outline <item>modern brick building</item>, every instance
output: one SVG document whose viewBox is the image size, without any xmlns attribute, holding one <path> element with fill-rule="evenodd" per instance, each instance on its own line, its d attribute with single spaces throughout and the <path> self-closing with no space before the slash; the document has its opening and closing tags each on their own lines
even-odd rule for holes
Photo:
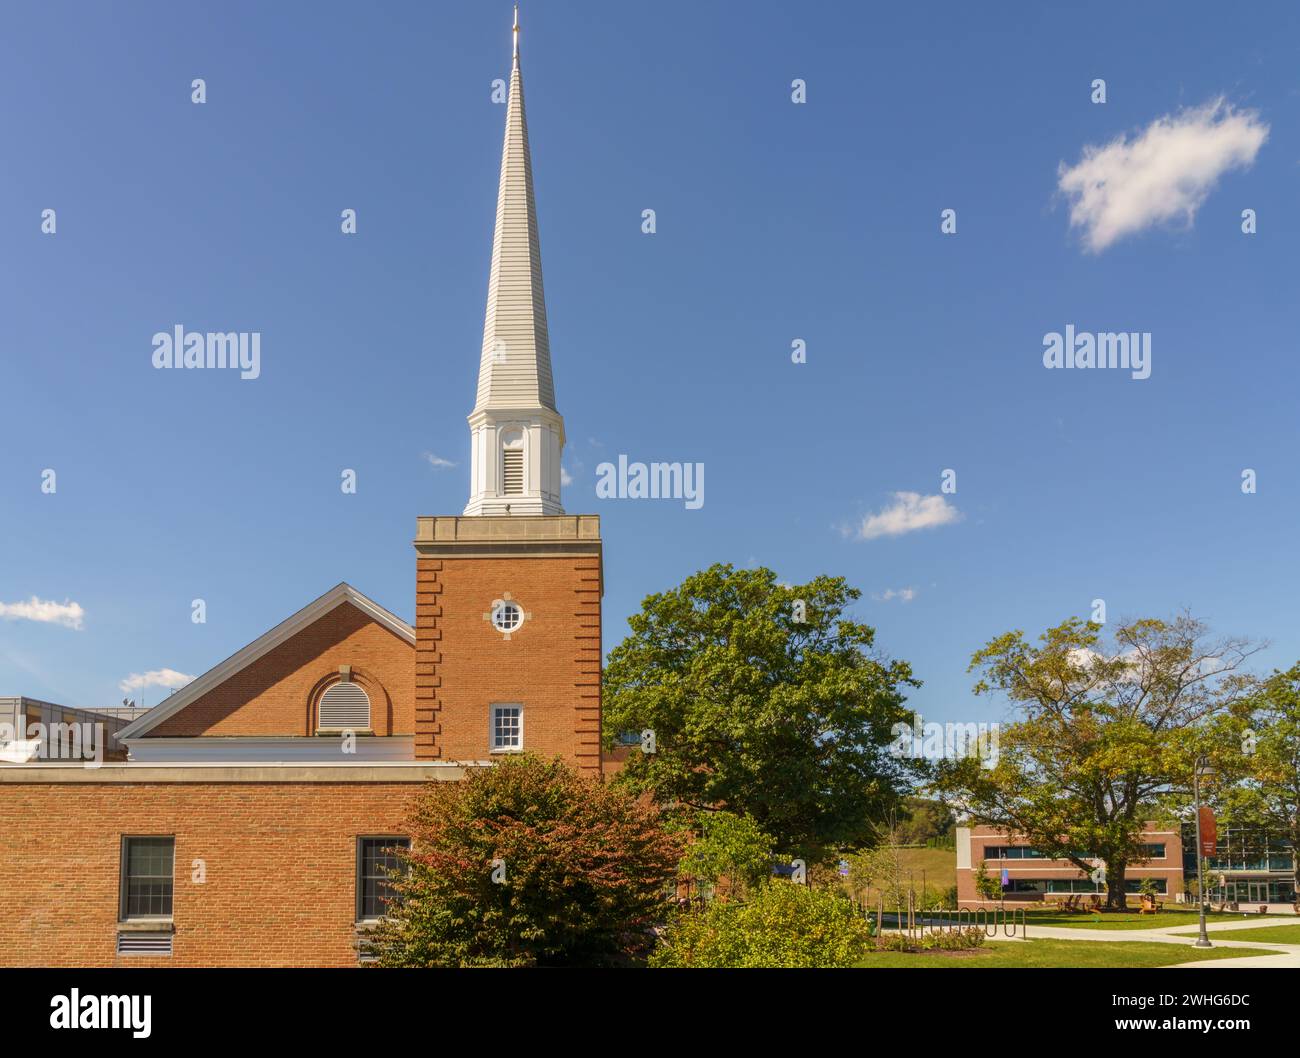
<svg viewBox="0 0 1300 1058">
<path fill-rule="evenodd" d="M 0 891 L 7 894 L 6 932 L 0 965 L 356 965 L 359 935 L 381 912 L 390 847 L 404 839 L 408 808 L 424 782 L 451 781 L 521 750 L 561 756 L 590 776 L 601 777 L 600 724 L 602 544 L 597 516 L 565 514 L 560 497 L 564 423 L 556 407 L 516 28 L 477 398 L 469 419 L 472 457 L 469 501 L 462 515 L 418 517 L 414 542 L 414 625 L 347 585 L 341 583 L 115 733 L 130 757 L 93 768 L 67 759 L 0 765 Z"/>
<path fill-rule="evenodd" d="M 1089 906 L 1094 896 L 1104 900 L 1107 886 L 1096 882 L 1068 860 L 1047 858 L 1025 841 L 988 826 L 957 827 L 956 831 L 957 895 L 961 906 L 986 906 L 1068 901 L 1073 895 L 1080 906 Z M 1203 867 L 1209 903 L 1253 911 L 1265 906 L 1270 913 L 1286 913 L 1296 910 L 1295 851 L 1284 839 L 1259 830 L 1233 827 L 1219 831 L 1215 856 L 1205 858 Z M 1130 863 L 1126 871 L 1126 891 L 1136 897 L 1145 878 L 1151 880 L 1160 903 L 1195 903 L 1196 853 L 1195 822 L 1178 827 L 1150 823 L 1142 836 L 1148 858 Z M 981 864 L 1001 895 L 995 900 L 981 899 L 975 880 Z"/>
<path fill-rule="evenodd" d="M 1075 896 L 1081 904 L 1090 902 L 1093 895 L 1105 899 L 1106 884 L 1095 882 L 1069 860 L 1047 858 L 1026 842 L 993 827 L 977 826 L 956 829 L 958 905 L 972 907 L 1049 901 L 1064 902 Z M 1183 839 L 1179 830 L 1149 824 L 1143 836 L 1147 860 L 1130 864 L 1126 871 L 1126 891 L 1137 894 L 1144 878 L 1152 879 L 1159 901 L 1182 902 L 1184 891 Z M 981 863 L 1001 893 L 1000 899 L 986 900 L 980 896 L 975 881 Z"/>
</svg>

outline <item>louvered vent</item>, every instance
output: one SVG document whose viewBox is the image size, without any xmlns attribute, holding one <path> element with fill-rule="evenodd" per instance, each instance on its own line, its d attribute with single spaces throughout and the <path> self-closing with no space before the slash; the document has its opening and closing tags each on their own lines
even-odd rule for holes
<svg viewBox="0 0 1300 1058">
<path fill-rule="evenodd" d="M 522 495 L 524 491 L 524 479 L 523 450 L 519 448 L 503 450 L 503 494 L 508 495 Z"/>
<path fill-rule="evenodd" d="M 172 933 L 119 932 L 117 936 L 117 955 L 139 955 L 172 956 Z"/>
<path fill-rule="evenodd" d="M 362 687 L 352 682 L 342 681 L 330 686 L 320 700 L 318 728 L 322 730 L 356 729 L 365 730 L 370 729 L 370 704 L 368 696 Z"/>
</svg>

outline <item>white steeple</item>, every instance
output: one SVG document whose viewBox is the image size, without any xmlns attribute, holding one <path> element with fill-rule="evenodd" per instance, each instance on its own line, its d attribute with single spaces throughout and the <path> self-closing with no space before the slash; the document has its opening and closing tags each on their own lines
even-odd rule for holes
<svg viewBox="0 0 1300 1058">
<path fill-rule="evenodd" d="M 476 403 L 468 420 L 471 431 L 471 482 L 466 515 L 561 515 L 561 454 L 565 439 L 563 422 L 555 404 L 530 155 L 519 58 L 517 5 L 514 26 L 514 54 L 507 108 L 495 230 Z"/>
</svg>

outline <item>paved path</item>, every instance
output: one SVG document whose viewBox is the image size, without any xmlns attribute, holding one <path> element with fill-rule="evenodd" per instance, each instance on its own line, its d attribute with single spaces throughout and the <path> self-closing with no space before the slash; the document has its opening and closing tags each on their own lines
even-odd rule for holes
<svg viewBox="0 0 1300 1058">
<path fill-rule="evenodd" d="M 1300 944 L 1286 944 L 1268 941 L 1253 941 L 1246 938 L 1214 939 L 1215 933 L 1292 924 L 1297 924 L 1295 918 L 1287 916 L 1210 922 L 1206 926 L 1214 947 L 1225 948 L 1268 949 L 1278 954 L 1269 956 L 1249 956 L 1233 959 L 1202 960 L 1174 965 L 1167 968 L 1219 967 L 1300 968 Z M 1146 929 L 1095 929 L 1033 925 L 1031 920 L 1029 927 L 1030 940 L 1038 938 L 1109 942 L 1139 941 L 1191 945 L 1195 938 L 1175 935 L 1197 931 L 1196 923 Z"/>
<path fill-rule="evenodd" d="M 1224 959 L 1200 960 L 1172 965 L 1164 968 L 1238 967 L 1300 968 L 1300 944 L 1289 944 L 1267 941 L 1253 941 L 1248 938 L 1214 939 L 1214 933 L 1300 924 L 1294 916 L 1276 917 L 1256 917 L 1207 923 L 1207 931 L 1215 948 L 1267 949 L 1277 954 L 1264 956 L 1255 955 Z M 1196 922 L 1142 929 L 1106 929 L 1035 925 L 1031 918 L 1028 924 L 1029 939 L 1050 939 L 1086 942 L 1120 943 L 1133 941 L 1175 944 L 1191 947 L 1196 937 L 1176 935 L 1182 933 L 1196 933 Z M 1019 942 L 1027 938 L 1018 935 L 1008 938 L 999 927 L 998 936 L 989 936 L 988 941 Z M 886 932 L 896 932 L 887 926 Z"/>
</svg>

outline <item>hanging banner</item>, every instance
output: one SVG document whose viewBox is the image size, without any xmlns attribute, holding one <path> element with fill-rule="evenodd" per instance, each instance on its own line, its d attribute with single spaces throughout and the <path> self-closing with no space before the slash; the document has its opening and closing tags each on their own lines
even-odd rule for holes
<svg viewBox="0 0 1300 1058">
<path fill-rule="evenodd" d="M 1212 808 L 1203 805 L 1199 810 L 1199 830 L 1201 845 L 1201 856 L 1206 857 L 1211 857 L 1215 855 L 1217 850 L 1217 824 Z"/>
</svg>

